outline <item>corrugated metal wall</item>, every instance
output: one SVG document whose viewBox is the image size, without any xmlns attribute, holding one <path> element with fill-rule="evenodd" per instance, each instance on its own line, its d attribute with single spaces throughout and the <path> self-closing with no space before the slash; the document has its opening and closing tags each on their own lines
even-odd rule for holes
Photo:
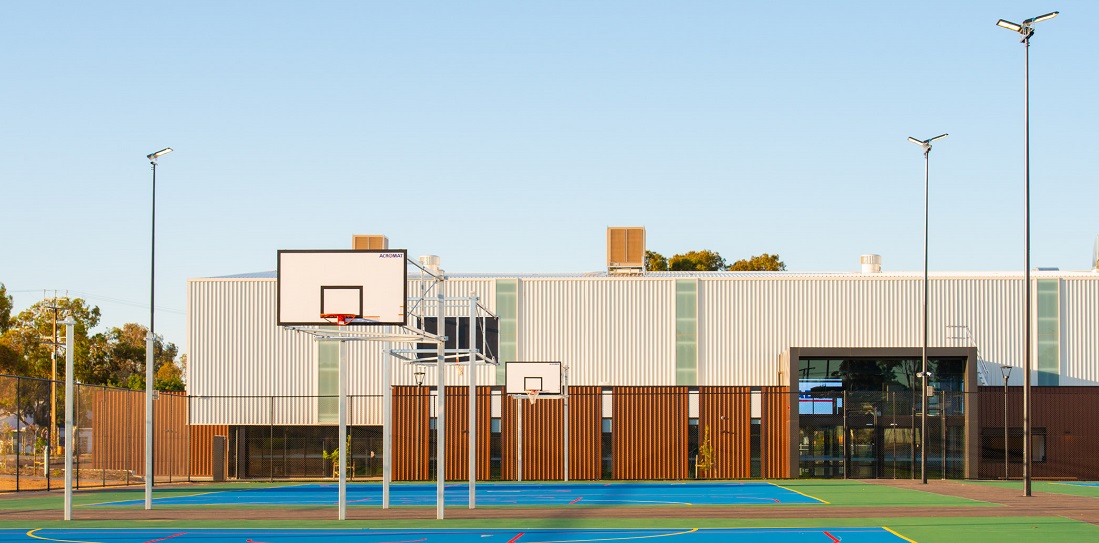
<svg viewBox="0 0 1099 543">
<path fill-rule="evenodd" d="M 688 387 L 613 387 L 612 439 L 613 471 L 615 479 L 682 479 L 688 477 Z"/>
<path fill-rule="evenodd" d="M 570 365 L 570 384 L 583 385 L 675 385 L 675 281 L 639 278 L 541 278 L 519 280 L 519 360 L 558 360 Z"/>
<path fill-rule="evenodd" d="M 910 347 L 920 345 L 922 274 L 758 274 L 698 275 L 698 386 L 782 386 L 789 376 L 777 357 L 788 347 Z M 636 277 L 518 277 L 518 360 L 559 360 L 569 365 L 571 385 L 647 386 L 675 384 L 675 281 L 681 274 Z M 201 279 L 189 281 L 189 393 L 196 397 L 191 416 L 194 424 L 271 424 L 272 412 L 267 396 L 302 397 L 317 394 L 316 344 L 305 334 L 282 330 L 275 325 L 275 281 L 271 279 Z M 1022 366 L 1022 281 L 1018 276 L 995 274 L 932 275 L 929 322 L 930 346 L 968 346 L 964 326 L 980 351 L 986 382 L 996 382 L 996 365 Z M 1068 385 L 1099 385 L 1099 345 L 1093 333 L 1099 326 L 1099 274 L 1036 272 L 1034 278 L 1061 278 L 1061 384 Z M 366 341 L 349 344 L 348 382 L 351 395 L 379 395 L 383 345 Z M 477 295 L 490 310 L 495 302 L 495 277 L 457 278 L 446 283 L 447 296 Z M 316 399 L 286 400 L 275 411 L 276 424 L 316 424 Z M 380 423 L 380 404 L 376 401 L 351 409 L 356 424 Z M 393 384 L 413 385 L 415 367 L 394 360 Z M 496 368 L 477 368 L 478 383 L 496 384 Z M 452 368 L 447 371 L 450 385 L 468 382 Z M 424 384 L 433 385 L 437 378 L 429 367 Z M 469 310 L 452 306 L 447 313 L 463 315 Z M 1015 371 L 1011 383 L 1021 382 L 1022 371 Z"/>
<path fill-rule="evenodd" d="M 797 435 L 797 429 L 791 428 L 791 391 L 789 387 L 763 387 L 761 391 L 762 396 L 761 431 L 761 476 L 765 478 L 787 478 L 792 477 L 791 439 Z"/>
<path fill-rule="evenodd" d="M 430 435 L 430 389 L 426 387 L 417 387 L 402 386 L 393 388 L 393 421 L 392 446 L 393 456 L 392 479 L 396 481 L 424 481 L 429 479 L 429 460 L 432 441 Z"/>
<path fill-rule="evenodd" d="M 445 421 L 446 441 L 446 468 L 445 473 L 447 480 L 469 480 L 469 438 L 468 434 L 469 422 L 469 387 L 448 387 L 446 391 L 446 417 Z M 476 435 L 477 445 L 477 480 L 486 480 L 490 479 L 491 409 L 491 387 L 478 387 L 476 392 L 477 398 L 477 430 Z"/>
<path fill-rule="evenodd" d="M 751 474 L 751 393 L 749 387 L 699 387 L 699 445 L 705 442 L 708 430 L 710 443 L 714 451 L 714 466 L 707 470 L 698 470 L 698 478 L 749 478 Z"/>
</svg>

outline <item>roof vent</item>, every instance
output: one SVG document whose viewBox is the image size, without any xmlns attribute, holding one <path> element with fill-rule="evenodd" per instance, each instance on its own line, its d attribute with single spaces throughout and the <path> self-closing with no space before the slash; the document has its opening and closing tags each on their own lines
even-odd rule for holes
<svg viewBox="0 0 1099 543">
<path fill-rule="evenodd" d="M 641 274 L 644 270 L 645 242 L 645 227 L 607 227 L 607 269 L 610 274 Z"/>
<path fill-rule="evenodd" d="M 1099 272 L 1099 236 L 1097 234 L 1093 250 L 1092 265 L 1093 271 Z"/>
<path fill-rule="evenodd" d="M 388 240 L 386 236 L 382 235 L 353 235 L 352 250 L 388 250 Z"/>
<path fill-rule="evenodd" d="M 881 256 L 877 254 L 866 254 L 860 256 L 861 271 L 865 274 L 876 273 L 881 273 Z"/>
<path fill-rule="evenodd" d="M 432 274 L 437 276 L 441 274 L 440 263 L 440 257 L 436 255 L 424 255 L 419 257 L 419 261 L 426 270 Z"/>
</svg>

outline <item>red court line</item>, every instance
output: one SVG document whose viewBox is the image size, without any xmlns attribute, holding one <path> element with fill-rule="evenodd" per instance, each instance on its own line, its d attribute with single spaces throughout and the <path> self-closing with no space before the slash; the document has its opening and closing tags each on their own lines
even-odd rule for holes
<svg viewBox="0 0 1099 543">
<path fill-rule="evenodd" d="M 571 504 L 575 504 L 580 501 L 581 501 L 582 497 L 578 497 L 570 502 L 569 501 L 570 506 Z"/>
<path fill-rule="evenodd" d="M 171 535 L 160 538 L 147 541 L 144 543 L 156 543 L 184 535 L 187 532 L 181 532 Z"/>
<path fill-rule="evenodd" d="M 525 534 L 525 532 L 521 532 L 507 542 L 508 543 L 514 543 Z"/>
<path fill-rule="evenodd" d="M 841 540 L 833 535 L 827 531 L 822 532 L 833 541 L 831 542 L 834 543 L 839 543 Z"/>
</svg>

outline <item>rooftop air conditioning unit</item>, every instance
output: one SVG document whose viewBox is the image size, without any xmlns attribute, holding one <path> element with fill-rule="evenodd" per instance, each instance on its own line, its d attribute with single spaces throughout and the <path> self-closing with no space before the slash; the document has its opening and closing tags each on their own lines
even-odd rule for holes
<svg viewBox="0 0 1099 543">
<path fill-rule="evenodd" d="M 881 273 L 881 265 L 882 259 L 880 255 L 874 254 L 866 254 L 860 256 L 861 271 L 865 274 L 876 273 Z"/>
<path fill-rule="evenodd" d="M 616 274 L 639 274 L 644 272 L 645 242 L 645 227 L 607 227 L 607 268 L 609 273 Z"/>
<path fill-rule="evenodd" d="M 388 238 L 383 235 L 353 235 L 352 250 L 388 250 Z"/>
</svg>

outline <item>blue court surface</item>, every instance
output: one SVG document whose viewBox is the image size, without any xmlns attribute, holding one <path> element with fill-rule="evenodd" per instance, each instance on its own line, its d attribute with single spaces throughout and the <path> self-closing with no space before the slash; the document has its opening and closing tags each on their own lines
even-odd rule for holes
<svg viewBox="0 0 1099 543">
<path fill-rule="evenodd" d="M 1085 481 L 1068 481 L 1064 482 L 1055 482 L 1052 484 L 1057 484 L 1073 486 L 1099 487 L 1099 482 Z"/>
<path fill-rule="evenodd" d="M 781 486 L 763 482 L 722 482 L 715 483 L 479 483 L 476 487 L 476 502 L 478 506 L 557 506 L 726 505 L 819 504 L 823 501 Z M 334 505 L 338 503 L 338 486 L 334 484 L 304 484 L 287 486 L 205 492 L 188 495 L 154 497 L 154 503 L 161 505 L 269 505 L 273 506 L 316 505 Z M 393 484 L 390 491 L 390 506 L 427 506 L 436 504 L 437 489 L 435 484 Z M 382 486 L 376 483 L 347 484 L 347 501 L 349 505 L 380 506 L 382 502 Z M 445 490 L 446 504 L 456 506 L 468 506 L 468 484 L 447 484 Z M 144 504 L 143 499 L 94 504 L 101 506 L 128 506 Z"/>
<path fill-rule="evenodd" d="M 433 543 L 438 542 L 461 543 L 571 543 L 663 539 L 671 543 L 739 543 L 756 542 L 779 543 L 899 543 L 909 540 L 884 527 L 874 528 L 722 528 L 642 530 L 588 529 L 543 529 L 527 530 L 505 529 L 394 530 L 260 529 L 78 529 L 0 530 L 0 540 L 7 542 L 122 543 L 298 543 L 306 541 L 325 541 L 331 543 Z"/>
</svg>

